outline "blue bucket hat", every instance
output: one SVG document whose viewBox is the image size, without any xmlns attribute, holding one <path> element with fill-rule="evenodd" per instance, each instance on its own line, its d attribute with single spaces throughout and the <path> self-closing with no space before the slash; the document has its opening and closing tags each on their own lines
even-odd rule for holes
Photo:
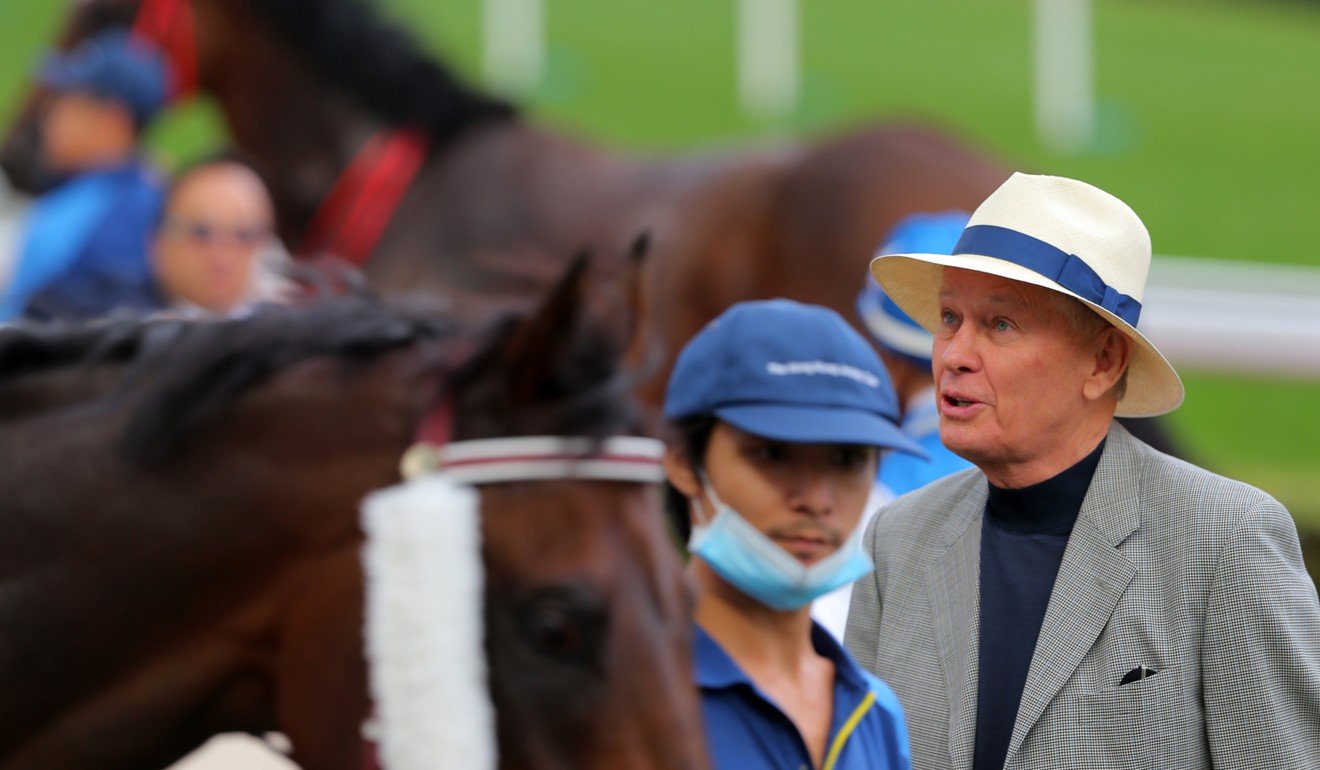
<svg viewBox="0 0 1320 770">
<path fill-rule="evenodd" d="M 168 72 L 164 56 L 152 45 L 132 38 L 127 31 L 113 30 L 88 38 L 72 51 L 52 54 L 44 62 L 39 75 L 40 83 L 50 89 L 61 92 L 85 92 L 99 97 L 119 100 L 129 108 L 139 126 L 145 126 L 166 104 Z"/>
<path fill-rule="evenodd" d="M 933 336 L 899 307 L 875 281 L 868 270 L 856 302 L 856 310 L 866 329 L 881 346 L 924 367 L 929 367 L 932 362 Z M 950 254 L 970 218 L 967 212 L 952 210 L 941 213 L 920 213 L 904 218 L 891 231 L 879 253 L 923 253 Z"/>
<path fill-rule="evenodd" d="M 897 398 L 885 368 L 870 345 L 838 313 L 826 308 L 779 299 L 738 303 L 711 322 L 686 345 L 679 356 L 668 385 L 664 413 L 669 421 L 710 415 L 756 436 L 797 443 L 846 443 L 896 449 L 925 457 L 923 450 L 896 425 L 899 417 Z"/>
</svg>

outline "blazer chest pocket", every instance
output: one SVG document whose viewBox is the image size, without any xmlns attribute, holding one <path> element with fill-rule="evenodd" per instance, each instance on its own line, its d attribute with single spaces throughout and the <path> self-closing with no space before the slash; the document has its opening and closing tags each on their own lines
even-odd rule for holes
<svg viewBox="0 0 1320 770">
<path fill-rule="evenodd" d="M 1114 767 L 1155 768 L 1181 766 L 1196 766 L 1205 749 L 1202 712 L 1191 684 L 1176 667 L 1167 667 L 1156 674 L 1121 686 L 1116 684 L 1100 690 L 1078 693 L 1072 700 L 1071 726 L 1083 744 L 1092 744 L 1097 751 L 1114 751 Z"/>
</svg>

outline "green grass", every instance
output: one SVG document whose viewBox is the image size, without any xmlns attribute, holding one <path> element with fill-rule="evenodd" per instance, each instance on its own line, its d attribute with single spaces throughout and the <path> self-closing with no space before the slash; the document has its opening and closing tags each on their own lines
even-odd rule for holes
<svg viewBox="0 0 1320 770">
<path fill-rule="evenodd" d="M 733 0 L 548 0 L 548 77 L 529 102 L 535 119 L 608 145 L 657 153 L 836 130 L 862 121 L 918 116 L 945 126 L 1021 168 L 1081 177 L 1124 197 L 1145 218 L 1159 253 L 1320 265 L 1320 36 L 1320 3 L 1278 0 L 1107 0 L 1096 3 L 1097 90 L 1101 131 L 1094 151 L 1081 156 L 1058 156 L 1035 142 L 1030 121 L 1030 4 L 1022 0 L 805 0 L 801 3 L 804 89 L 800 110 L 782 125 L 758 124 L 737 109 L 733 68 L 734 10 Z M 1320 383 L 1233 378 L 1187 372 L 1188 402 L 1171 419 L 1203 464 L 1271 491 L 1311 524 L 1320 528 Z M 480 48 L 478 0 L 387 0 L 384 5 L 461 71 L 476 79 Z M 15 104 L 30 63 L 53 33 L 64 4 L 40 0 L 0 0 L 0 118 Z M 176 163 L 220 140 L 213 114 L 202 104 L 173 117 L 153 133 L 153 145 L 165 163 Z"/>
</svg>

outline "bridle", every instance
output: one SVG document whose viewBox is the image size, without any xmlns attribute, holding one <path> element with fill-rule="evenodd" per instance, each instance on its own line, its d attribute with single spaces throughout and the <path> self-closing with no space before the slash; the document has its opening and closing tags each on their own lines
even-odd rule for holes
<svg viewBox="0 0 1320 770">
<path fill-rule="evenodd" d="M 190 0 L 144 0 L 139 7 L 133 23 L 132 34 L 134 38 L 152 43 L 162 50 L 170 65 L 169 101 L 173 102 L 190 97 L 197 92 L 199 83 L 196 20 Z"/>
<path fill-rule="evenodd" d="M 421 440 L 406 452 L 401 464 L 406 482 L 368 496 L 361 521 L 368 536 L 363 553 L 367 580 L 366 636 L 374 714 L 362 727 L 364 769 L 377 770 L 384 759 L 392 770 L 428 770 L 439 756 L 465 767 L 493 768 L 497 760 L 494 708 L 489 695 L 485 664 L 479 485 L 557 479 L 585 479 L 632 483 L 655 483 L 663 480 L 663 443 L 651 438 L 619 436 L 596 440 L 581 437 L 539 436 L 469 440 L 442 444 Z M 442 404 L 431 423 L 446 423 L 450 410 Z M 439 435 L 447 435 L 451 426 L 445 424 Z"/>
<path fill-rule="evenodd" d="M 391 127 L 377 132 L 363 145 L 321 201 L 294 253 L 301 258 L 328 256 L 344 260 L 360 268 L 364 266 L 378 244 L 402 199 L 429 153 L 430 143 L 423 131 Z M 169 64 L 169 99 L 171 103 L 194 96 L 199 88 L 199 64 L 196 17 L 191 0 L 142 0 L 133 23 L 133 37 L 150 43 L 162 50 Z"/>
<path fill-rule="evenodd" d="M 456 484 L 477 485 L 510 482 L 561 479 L 584 479 L 659 484 L 665 477 L 662 463 L 664 444 L 656 439 L 632 436 L 616 436 L 596 441 L 584 437 L 534 436 L 472 440 L 439 445 L 422 442 L 413 445 L 403 456 L 400 467 L 405 478 L 410 479 L 437 474 Z"/>
</svg>

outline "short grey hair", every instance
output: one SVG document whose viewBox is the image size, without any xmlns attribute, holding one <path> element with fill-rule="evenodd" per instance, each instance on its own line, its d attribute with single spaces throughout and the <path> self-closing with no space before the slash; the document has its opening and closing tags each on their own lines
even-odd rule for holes
<svg viewBox="0 0 1320 770">
<path fill-rule="evenodd" d="M 1076 333 L 1080 339 L 1089 339 L 1101 333 L 1105 328 L 1113 326 L 1109 321 L 1080 300 L 1057 291 L 1050 292 L 1051 302 L 1063 317 L 1069 329 Z M 1131 360 L 1129 364 L 1112 390 L 1116 398 L 1120 400 L 1125 396 Z"/>
</svg>

